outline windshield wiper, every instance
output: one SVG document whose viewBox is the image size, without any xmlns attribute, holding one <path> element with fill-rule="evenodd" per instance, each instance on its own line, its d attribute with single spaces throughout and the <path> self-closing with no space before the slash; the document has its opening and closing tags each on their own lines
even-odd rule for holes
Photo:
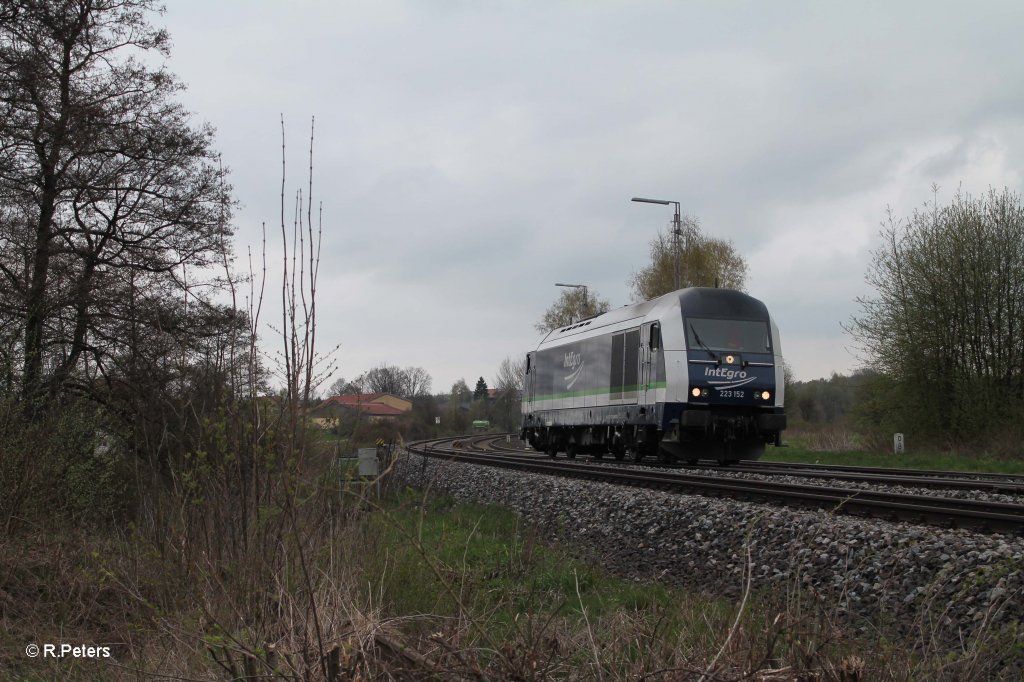
<svg viewBox="0 0 1024 682">
<path fill-rule="evenodd" d="M 691 323 L 690 323 L 689 327 L 696 341 L 714 360 L 718 361 L 718 357 L 710 348 L 705 345 Z"/>
</svg>

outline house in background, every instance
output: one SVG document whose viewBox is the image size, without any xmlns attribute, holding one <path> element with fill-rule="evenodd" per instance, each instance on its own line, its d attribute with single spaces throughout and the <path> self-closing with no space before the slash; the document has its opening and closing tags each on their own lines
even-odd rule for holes
<svg viewBox="0 0 1024 682">
<path fill-rule="evenodd" d="M 389 394 L 375 393 L 354 395 L 350 394 L 326 398 L 310 412 L 311 419 L 320 426 L 327 428 L 335 426 L 342 417 L 362 416 L 373 422 L 394 420 L 413 409 L 411 401 Z"/>
</svg>

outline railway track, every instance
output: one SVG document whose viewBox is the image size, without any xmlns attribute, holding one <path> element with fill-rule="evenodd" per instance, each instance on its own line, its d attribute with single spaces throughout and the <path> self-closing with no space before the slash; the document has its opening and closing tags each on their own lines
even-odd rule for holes
<svg viewBox="0 0 1024 682">
<path fill-rule="evenodd" d="M 702 474 L 698 471 L 670 472 L 633 467 L 595 466 L 595 462 L 554 459 L 538 453 L 508 447 L 504 436 L 474 436 L 409 443 L 408 449 L 415 454 L 475 464 L 681 493 L 733 498 L 897 521 L 1020 535 L 1024 535 L 1024 505 L 901 493 L 873 491 L 832 486 L 810 485 L 787 482 L 722 477 Z M 874 472 L 846 472 L 838 472 L 837 477 L 854 476 L 880 476 Z M 936 473 L 955 474 L 959 472 L 929 472 L 923 479 L 934 479 Z M 822 471 L 836 473 L 829 469 L 815 469 L 815 478 L 823 478 Z M 759 473 L 767 473 L 763 467 L 752 467 Z M 784 467 L 786 476 L 794 475 L 789 467 Z M 884 483 L 893 483 L 893 477 L 886 477 Z M 1014 485 L 996 480 L 996 484 L 1009 486 Z M 903 473 L 904 478 L 922 480 Z"/>
<path fill-rule="evenodd" d="M 731 465 L 724 470 L 729 472 L 765 475 L 783 475 L 795 478 L 840 480 L 853 482 L 935 489 L 964 490 L 976 490 L 1000 494 L 1024 496 L 1024 476 L 956 471 L 925 470 L 755 461 Z M 478 437 L 478 447 L 497 452 L 544 457 L 549 455 L 513 445 L 517 440 L 505 445 L 505 435 L 488 437 Z M 690 471 L 723 471 L 721 467 L 706 465 L 667 464 L 651 460 L 647 462 L 622 462 L 601 459 L 602 463 L 630 466 L 642 465 Z"/>
</svg>

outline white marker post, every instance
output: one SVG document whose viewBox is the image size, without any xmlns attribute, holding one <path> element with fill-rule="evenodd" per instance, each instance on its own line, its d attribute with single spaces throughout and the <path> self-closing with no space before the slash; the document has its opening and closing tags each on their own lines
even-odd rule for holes
<svg viewBox="0 0 1024 682">
<path fill-rule="evenodd" d="M 358 448 L 358 473 L 361 478 L 375 478 L 377 483 L 376 487 L 377 497 L 380 497 L 379 461 L 377 452 L 377 448 Z"/>
<path fill-rule="evenodd" d="M 894 433 L 894 454 L 903 454 L 905 448 L 904 435 L 901 433 Z"/>
</svg>

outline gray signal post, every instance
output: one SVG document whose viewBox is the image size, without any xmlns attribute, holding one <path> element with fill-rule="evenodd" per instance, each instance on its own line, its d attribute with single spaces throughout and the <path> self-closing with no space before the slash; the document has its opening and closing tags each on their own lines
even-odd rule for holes
<svg viewBox="0 0 1024 682">
<path fill-rule="evenodd" d="M 574 288 L 582 289 L 584 298 L 584 307 L 589 303 L 587 296 L 587 285 L 576 284 L 556 283 L 555 282 L 555 286 L 559 287 Z M 570 325 L 573 321 L 570 318 Z M 584 317 L 581 313 L 581 319 Z"/>
<path fill-rule="evenodd" d="M 681 286 L 679 262 L 679 239 L 682 234 L 680 208 L 680 202 L 665 200 L 634 197 L 630 200 L 634 202 L 664 205 L 674 205 L 673 226 L 672 232 L 673 238 L 674 262 L 674 287 L 677 291 Z M 688 234 L 687 236 L 687 241 L 685 249 L 688 254 Z"/>
</svg>

